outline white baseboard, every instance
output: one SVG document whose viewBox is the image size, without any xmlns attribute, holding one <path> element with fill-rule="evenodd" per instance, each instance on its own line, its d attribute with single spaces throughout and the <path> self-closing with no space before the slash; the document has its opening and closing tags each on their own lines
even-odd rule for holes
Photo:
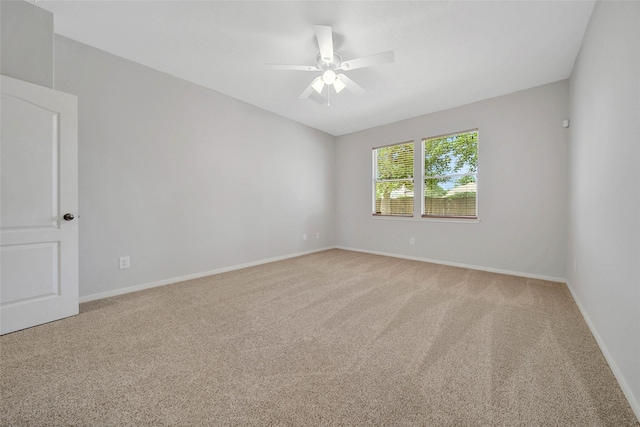
<svg viewBox="0 0 640 427">
<path fill-rule="evenodd" d="M 566 282 L 564 278 L 526 273 L 494 268 L 447 261 L 411 256 L 382 252 L 340 246 L 336 246 L 337 249 L 340 249 L 352 251 L 392 257 L 439 264 L 471 269 L 516 276 L 543 280 L 564 283 Z"/>
<path fill-rule="evenodd" d="M 538 279 L 564 283 L 565 279 L 556 277 L 546 276 L 492 268 L 426 258 L 409 256 L 377 251 L 372 251 L 354 248 L 338 246 L 329 246 L 322 248 L 275 257 L 231 266 L 193 274 L 170 278 L 158 281 L 113 290 L 84 296 L 80 297 L 79 302 L 82 303 L 138 291 L 151 288 L 172 284 L 184 281 L 240 269 L 259 265 L 332 249 L 340 249 L 352 251 L 412 260 L 446 265 L 511 275 Z"/>
<path fill-rule="evenodd" d="M 588 326 L 608 364 L 638 420 L 640 423 L 640 404 L 634 395 L 617 365 L 605 345 L 603 341 L 585 309 L 575 292 L 569 281 L 565 282 L 573 298 Z"/>
<path fill-rule="evenodd" d="M 312 250 L 290 254 L 231 266 L 198 273 L 191 274 L 133 286 L 79 297 L 79 302 L 82 303 L 100 299 L 129 293 L 151 288 L 172 284 L 184 281 L 231 271 L 292 258 L 335 248 L 332 246 Z"/>
</svg>

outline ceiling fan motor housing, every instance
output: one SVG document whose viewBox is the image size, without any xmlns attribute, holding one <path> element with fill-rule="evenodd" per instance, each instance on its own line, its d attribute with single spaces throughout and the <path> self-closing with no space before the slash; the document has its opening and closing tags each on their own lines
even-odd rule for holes
<svg viewBox="0 0 640 427">
<path fill-rule="evenodd" d="M 316 58 L 316 63 L 319 69 L 323 71 L 330 69 L 334 71 L 339 68 L 342 63 L 342 58 L 339 53 L 334 51 L 333 58 L 332 62 L 325 62 L 322 58 L 321 54 L 318 54 Z"/>
</svg>

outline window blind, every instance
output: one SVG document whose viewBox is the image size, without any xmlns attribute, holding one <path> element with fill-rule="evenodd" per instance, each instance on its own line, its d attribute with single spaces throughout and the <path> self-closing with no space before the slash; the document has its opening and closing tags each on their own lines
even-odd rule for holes
<svg viewBox="0 0 640 427">
<path fill-rule="evenodd" d="M 414 145 L 412 141 L 373 149 L 374 173 L 373 185 L 374 197 L 373 215 L 413 216 L 414 196 Z"/>
<path fill-rule="evenodd" d="M 424 184 L 424 201 L 422 211 L 423 217 L 442 217 L 477 218 L 477 188 L 478 142 L 478 130 L 432 138 L 423 139 L 423 148 L 424 170 L 423 180 Z"/>
</svg>

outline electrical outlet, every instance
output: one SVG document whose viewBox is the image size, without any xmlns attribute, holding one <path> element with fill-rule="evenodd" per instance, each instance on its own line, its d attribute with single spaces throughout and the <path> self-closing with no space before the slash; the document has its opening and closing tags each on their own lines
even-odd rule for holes
<svg viewBox="0 0 640 427">
<path fill-rule="evenodd" d="M 121 269 L 125 269 L 130 268 L 130 258 L 129 256 L 119 257 L 119 268 Z"/>
<path fill-rule="evenodd" d="M 306 241 L 307 239 L 307 234 L 303 234 L 302 237 L 302 239 Z"/>
<path fill-rule="evenodd" d="M 411 245 L 415 245 L 415 238 L 411 237 L 409 240 L 409 244 Z"/>
<path fill-rule="evenodd" d="M 320 239 L 320 232 L 317 232 L 316 235 L 316 239 Z"/>
</svg>

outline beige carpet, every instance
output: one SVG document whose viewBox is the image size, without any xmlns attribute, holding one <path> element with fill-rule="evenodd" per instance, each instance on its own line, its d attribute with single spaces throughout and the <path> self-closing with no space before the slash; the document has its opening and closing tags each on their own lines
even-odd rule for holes
<svg viewBox="0 0 640 427">
<path fill-rule="evenodd" d="M 83 304 L 80 315 L 1 337 L 1 423 L 8 426 L 197 425 L 289 425 L 564 426 L 635 426 L 637 421 L 564 284 L 338 250 L 329 251 Z"/>
</svg>

